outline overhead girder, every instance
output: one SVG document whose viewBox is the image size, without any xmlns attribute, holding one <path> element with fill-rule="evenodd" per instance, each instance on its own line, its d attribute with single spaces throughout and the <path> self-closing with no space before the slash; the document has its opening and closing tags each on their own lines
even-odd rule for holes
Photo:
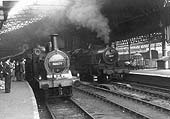
<svg viewBox="0 0 170 119">
<path fill-rule="evenodd" d="M 163 16 L 164 17 L 159 16 L 162 14 L 163 11 L 169 12 L 163 9 L 167 9 L 163 7 L 165 2 L 164 0 L 122 0 L 116 1 L 118 0 L 110 1 L 112 0 L 107 0 L 105 7 L 103 7 L 102 11 L 105 16 L 109 18 L 109 26 L 110 26 L 112 31 L 110 35 L 113 41 L 121 40 L 124 39 L 136 36 L 137 35 L 141 35 L 143 34 L 155 32 L 160 30 L 160 26 L 159 26 L 161 18 L 165 17 Z M 165 24 L 164 21 L 163 24 Z M 164 16 L 167 17 L 169 16 Z"/>
<path fill-rule="evenodd" d="M 101 9 L 102 14 L 109 20 L 109 25 L 111 29 L 110 38 L 111 41 L 117 41 L 144 34 L 160 31 L 161 27 L 160 26 L 160 21 L 161 21 L 163 25 L 168 25 L 170 21 L 169 12 L 169 7 L 164 8 L 165 0 L 100 0 L 98 1 L 103 1 L 103 6 Z M 74 35 L 80 34 L 78 35 L 82 35 L 83 40 L 87 38 L 92 38 L 87 40 L 87 41 L 94 40 L 93 43 L 95 43 L 97 39 L 93 39 L 96 34 L 92 33 L 91 32 L 92 36 L 91 37 L 87 37 L 89 33 L 89 30 L 83 30 L 85 29 L 78 30 L 69 26 L 72 30 L 76 32 L 77 33 L 73 33 Z M 33 36 L 27 31 L 31 30 L 27 26 L 26 30 L 22 29 L 28 34 L 23 33 L 26 35 L 24 36 L 30 36 L 31 41 L 29 42 L 35 44 L 35 42 L 41 42 L 37 39 L 43 38 L 40 36 Z M 15 40 L 7 39 L 12 43 L 16 40 L 18 44 L 17 46 L 26 42 L 21 39 L 15 39 Z M 0 43 L 0 46 L 7 45 L 7 42 L 2 42 L 4 43 Z M 73 34 L 70 30 L 67 29 L 68 34 Z M 28 15 L 26 19 L 27 19 L 31 18 Z M 17 31 L 21 32 L 23 30 L 17 30 Z M 24 34 L 21 38 L 23 38 Z M 69 36 L 65 36 L 63 37 L 67 37 Z M 104 42 L 100 42 L 98 43 L 102 43 Z M 41 23 L 36 23 L 39 24 Z M 85 32 L 87 33 L 82 33 Z M 85 35 L 82 34 L 87 34 Z M 48 37 L 44 38 L 45 39 Z M 13 47 L 12 45 L 11 48 Z"/>
</svg>

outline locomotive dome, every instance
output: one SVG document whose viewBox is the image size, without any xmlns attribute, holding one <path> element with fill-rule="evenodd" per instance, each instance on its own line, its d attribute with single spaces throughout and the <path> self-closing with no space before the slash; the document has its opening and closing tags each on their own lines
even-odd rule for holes
<svg viewBox="0 0 170 119">
<path fill-rule="evenodd" d="M 47 54 L 46 58 L 45 59 L 45 63 L 44 61 L 45 68 L 47 72 L 53 74 L 51 73 L 59 74 L 67 72 L 70 64 L 69 63 L 69 59 L 67 55 L 63 52 L 59 50 L 55 50 Z"/>
</svg>

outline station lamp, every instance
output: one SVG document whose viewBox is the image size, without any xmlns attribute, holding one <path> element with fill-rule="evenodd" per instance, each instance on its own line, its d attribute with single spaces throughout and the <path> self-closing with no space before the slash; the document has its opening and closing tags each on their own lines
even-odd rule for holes
<svg viewBox="0 0 170 119">
<path fill-rule="evenodd" d="M 4 12 L 3 8 L 0 8 L 0 21 L 4 21 Z"/>
<path fill-rule="evenodd" d="M 3 24 L 3 22 L 7 20 L 9 10 L 15 5 L 17 1 L 2 1 L 2 4 L 0 6 L 0 30 L 2 28 Z"/>
</svg>

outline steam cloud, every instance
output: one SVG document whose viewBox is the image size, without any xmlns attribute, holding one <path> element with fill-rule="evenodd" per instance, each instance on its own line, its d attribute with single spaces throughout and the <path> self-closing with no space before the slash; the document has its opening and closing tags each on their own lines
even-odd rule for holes
<svg viewBox="0 0 170 119">
<path fill-rule="evenodd" d="M 97 37 L 103 39 L 105 43 L 108 43 L 109 41 L 109 37 L 110 29 L 108 23 L 108 19 L 103 16 L 100 11 L 102 4 L 98 3 L 97 0 L 74 0 L 74 2 L 70 8 L 69 10 L 68 8 L 66 14 L 69 20 L 73 23 L 79 26 L 82 26 L 91 29 L 93 31 L 97 32 Z"/>
<path fill-rule="evenodd" d="M 41 20 L 42 24 L 39 29 L 34 32 L 34 33 L 38 35 L 41 34 L 48 35 L 46 34 L 51 34 L 52 32 L 55 28 L 53 27 L 65 29 L 62 26 L 62 24 L 67 24 L 67 20 L 69 20 L 69 23 L 77 25 L 78 27 L 82 27 L 87 28 L 97 33 L 97 38 L 101 38 L 106 43 L 110 42 L 109 41 L 109 34 L 111 30 L 110 29 L 108 23 L 108 19 L 102 15 L 102 14 L 100 11 L 103 5 L 100 0 L 54 0 L 50 0 L 54 2 L 52 3 L 48 3 L 58 7 L 51 7 L 48 9 L 41 9 L 32 11 L 35 16 L 38 15 L 42 14 L 42 16 L 49 16 L 49 17 L 48 21 L 45 21 Z M 28 2 L 30 0 L 24 0 Z M 50 20 L 50 16 L 52 17 Z"/>
</svg>

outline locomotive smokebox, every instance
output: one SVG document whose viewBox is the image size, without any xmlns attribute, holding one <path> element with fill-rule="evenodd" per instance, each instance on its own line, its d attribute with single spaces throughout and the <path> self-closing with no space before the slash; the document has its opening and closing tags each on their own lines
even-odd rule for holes
<svg viewBox="0 0 170 119">
<path fill-rule="evenodd" d="M 58 48 L 58 36 L 60 35 L 56 34 L 52 34 L 51 36 L 50 34 L 52 46 L 52 50 L 57 50 Z"/>
</svg>

